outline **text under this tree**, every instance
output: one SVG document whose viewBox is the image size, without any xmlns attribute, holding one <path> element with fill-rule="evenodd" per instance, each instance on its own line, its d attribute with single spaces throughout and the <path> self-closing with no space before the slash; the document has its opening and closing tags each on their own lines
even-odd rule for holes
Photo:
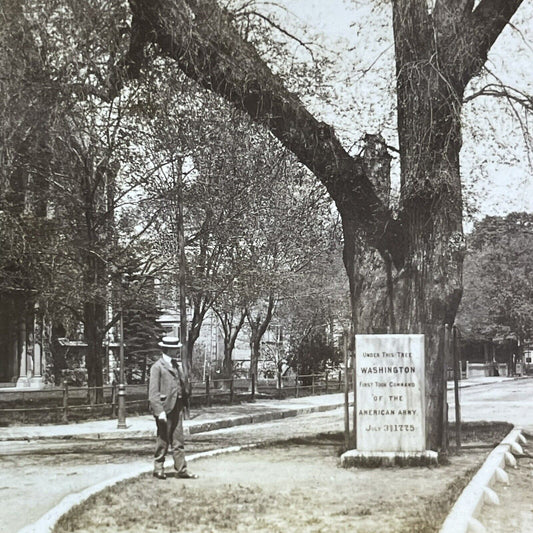
<svg viewBox="0 0 533 533">
<path fill-rule="evenodd" d="M 361 451 L 402 452 L 416 452 L 425 450 L 425 416 L 424 335 L 356 335 L 356 381 L 357 437 L 357 449 Z"/>
</svg>

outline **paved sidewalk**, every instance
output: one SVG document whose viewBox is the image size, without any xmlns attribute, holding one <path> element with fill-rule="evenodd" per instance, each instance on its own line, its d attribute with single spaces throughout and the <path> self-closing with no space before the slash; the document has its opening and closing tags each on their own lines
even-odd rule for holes
<svg viewBox="0 0 533 533">
<path fill-rule="evenodd" d="M 185 432 L 190 434 L 246 424 L 263 422 L 316 411 L 334 409 L 344 404 L 344 393 L 294 398 L 282 400 L 258 400 L 235 405 L 221 405 L 197 408 L 191 411 L 191 419 L 184 422 Z M 116 419 L 110 419 L 68 424 L 35 426 L 12 426 L 0 429 L 0 441 L 12 441 L 46 439 L 79 438 L 93 438 L 106 439 L 151 437 L 155 435 L 155 425 L 152 415 L 126 417 L 127 429 L 118 429 Z M 459 381 L 461 388 L 483 385 L 516 379 L 512 377 L 479 377 Z M 454 386 L 453 381 L 448 381 L 447 386 L 448 390 L 452 390 Z M 350 393 L 350 400 L 353 401 L 353 393 Z"/>
<path fill-rule="evenodd" d="M 497 377 L 477 377 L 473 378 L 463 379 L 459 381 L 459 387 L 463 388 L 482 385 L 488 385 L 505 381 L 510 381 L 521 378 L 517 376 L 499 376 Z M 447 390 L 454 390 L 454 383 L 452 379 L 447 382 Z"/>
<path fill-rule="evenodd" d="M 183 423 L 185 432 L 191 434 L 240 425 L 257 423 L 294 416 L 307 413 L 335 409 L 344 404 L 344 397 L 342 393 L 277 400 L 258 400 L 235 405 L 221 405 L 199 408 L 191 410 L 191 418 Z M 149 415 L 126 417 L 127 429 L 117 429 L 117 419 L 91 421 L 79 423 L 56 425 L 30 426 L 13 426 L 0 429 L 0 441 L 15 441 L 45 439 L 89 438 L 110 439 L 151 437 L 155 435 L 155 425 L 153 416 Z M 354 399 L 351 393 L 350 400 Z"/>
</svg>

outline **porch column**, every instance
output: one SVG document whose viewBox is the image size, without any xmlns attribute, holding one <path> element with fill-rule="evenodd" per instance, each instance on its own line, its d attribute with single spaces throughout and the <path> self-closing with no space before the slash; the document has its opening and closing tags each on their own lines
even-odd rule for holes
<svg viewBox="0 0 533 533">
<path fill-rule="evenodd" d="M 26 335 L 26 324 L 24 316 L 20 320 L 18 326 L 18 352 L 20 355 L 20 364 L 19 377 L 17 381 L 17 387 L 25 387 L 29 385 L 28 378 L 27 344 Z"/>
<path fill-rule="evenodd" d="M 44 365 L 43 358 L 43 345 L 44 325 L 43 318 L 39 312 L 39 307 L 37 302 L 34 307 L 33 322 L 33 375 L 31 376 L 30 383 L 33 388 L 44 388 L 44 379 L 42 374 L 42 370 Z"/>
</svg>

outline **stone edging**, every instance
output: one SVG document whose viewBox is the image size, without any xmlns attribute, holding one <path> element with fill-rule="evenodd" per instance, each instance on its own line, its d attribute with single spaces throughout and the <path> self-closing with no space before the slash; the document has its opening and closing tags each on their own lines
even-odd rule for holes
<svg viewBox="0 0 533 533">
<path fill-rule="evenodd" d="M 499 499 L 492 487 L 498 482 L 509 484 L 508 476 L 504 469 L 507 466 L 516 467 L 516 460 L 513 454 L 519 455 L 523 453 L 519 442 L 526 443 L 520 429 L 514 428 L 489 455 L 482 466 L 461 494 L 452 508 L 441 528 L 439 533 L 480 533 L 485 532 L 485 527 L 476 519 L 480 514 L 485 503 L 495 505 L 499 504 Z"/>
<path fill-rule="evenodd" d="M 107 488 L 125 480 L 133 478 L 153 470 L 153 464 L 147 462 L 146 464 L 138 465 L 126 473 L 111 478 L 87 488 L 79 492 L 68 495 L 57 505 L 35 522 L 19 530 L 19 533 L 50 533 L 53 529 L 61 517 L 77 505 L 81 503 L 93 495 Z M 260 443 L 247 444 L 247 445 L 227 447 L 189 455 L 187 457 L 187 463 L 203 458 L 236 452 L 257 447 L 261 445 Z"/>
</svg>

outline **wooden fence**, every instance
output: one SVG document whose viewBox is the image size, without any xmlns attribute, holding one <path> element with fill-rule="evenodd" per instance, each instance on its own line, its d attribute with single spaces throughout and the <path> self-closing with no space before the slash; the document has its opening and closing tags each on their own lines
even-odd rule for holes
<svg viewBox="0 0 533 533">
<path fill-rule="evenodd" d="M 0 427 L 15 424 L 51 424 L 76 422 L 93 419 L 116 418 L 118 409 L 118 386 L 114 384 L 101 387 L 77 387 L 69 385 L 65 380 L 62 386 L 38 390 L 7 388 L 0 389 Z M 275 399 L 342 392 L 344 378 L 342 372 L 332 372 L 284 377 L 280 375 L 272 379 L 238 378 L 197 381 L 192 383 L 191 407 L 199 407 L 269 398 Z M 149 413 L 148 394 L 148 384 L 128 384 L 126 388 L 126 408 L 128 416 Z M 92 404 L 89 400 L 90 396 L 98 397 L 98 402 Z"/>
</svg>

